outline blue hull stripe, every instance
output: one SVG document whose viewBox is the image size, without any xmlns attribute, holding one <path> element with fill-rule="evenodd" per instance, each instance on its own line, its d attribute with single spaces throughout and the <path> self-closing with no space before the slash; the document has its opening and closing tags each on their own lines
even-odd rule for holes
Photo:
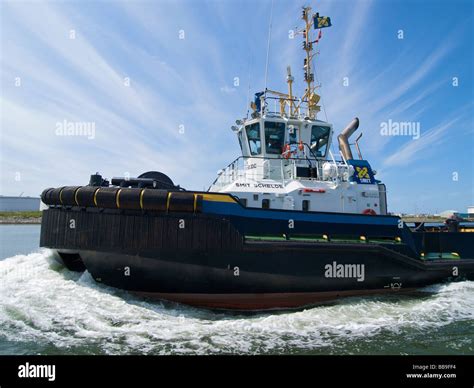
<svg viewBox="0 0 474 388">
<path fill-rule="evenodd" d="M 399 217 L 391 216 L 378 216 L 351 214 L 331 213 L 304 212 L 300 212 L 288 210 L 277 210 L 244 208 L 240 204 L 234 203 L 210 201 L 203 201 L 203 212 L 205 213 L 263 219 L 278 220 L 286 220 L 291 219 L 298 221 L 325 223 L 350 224 L 397 226 L 399 221 Z"/>
</svg>

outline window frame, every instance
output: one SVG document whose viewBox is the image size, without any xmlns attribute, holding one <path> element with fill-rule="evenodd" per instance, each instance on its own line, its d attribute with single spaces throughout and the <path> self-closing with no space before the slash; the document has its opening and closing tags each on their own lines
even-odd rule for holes
<svg viewBox="0 0 474 388">
<path fill-rule="evenodd" d="M 325 146 L 324 153 L 321 153 L 321 155 L 318 155 L 318 152 L 320 152 L 320 150 L 316 149 L 313 151 L 316 157 L 319 158 L 325 158 L 327 155 L 329 148 L 331 137 L 331 127 L 326 125 L 314 124 L 311 125 L 309 144 L 310 148 L 315 142 L 314 143 L 312 139 L 313 137 L 313 130 L 316 128 L 314 127 L 326 129 L 327 131 L 327 136 L 323 137 L 319 137 L 317 141 L 318 145 L 321 140 L 322 139 L 326 138 L 327 140 Z"/>
<path fill-rule="evenodd" d="M 262 141 L 261 126 L 259 121 L 252 124 L 245 126 L 245 134 L 247 139 L 247 143 L 249 148 L 249 155 L 252 156 L 257 156 L 262 155 L 263 150 L 262 147 Z M 253 130 L 256 126 L 258 135 L 258 140 L 260 143 L 260 147 L 259 145 L 260 152 L 254 153 L 252 151 L 251 141 L 257 141 L 255 140 L 250 138 L 249 135 L 249 130 Z"/>
<path fill-rule="evenodd" d="M 281 155 L 283 151 L 283 147 L 285 146 L 286 138 L 286 132 L 287 127 L 285 122 L 278 121 L 272 120 L 265 120 L 263 127 L 263 133 L 265 141 L 265 154 L 270 155 Z M 282 131 L 281 136 L 279 140 L 281 140 L 281 146 L 278 151 L 272 148 L 272 152 L 269 152 L 269 147 L 268 149 L 267 144 L 270 139 L 267 135 L 267 130 L 276 130 L 274 131 L 280 130 Z M 267 127 L 267 124 L 271 124 L 275 127 Z M 269 136 L 272 134 L 268 134 Z"/>
</svg>

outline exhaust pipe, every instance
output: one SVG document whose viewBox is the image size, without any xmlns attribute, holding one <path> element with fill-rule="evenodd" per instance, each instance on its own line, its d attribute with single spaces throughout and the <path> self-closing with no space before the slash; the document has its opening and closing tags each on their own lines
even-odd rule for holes
<svg viewBox="0 0 474 388">
<path fill-rule="evenodd" d="M 338 137 L 339 147 L 342 154 L 346 161 L 354 158 L 353 157 L 352 152 L 349 143 L 349 139 L 352 134 L 356 131 L 359 126 L 359 120 L 356 116 L 342 132 Z"/>
</svg>

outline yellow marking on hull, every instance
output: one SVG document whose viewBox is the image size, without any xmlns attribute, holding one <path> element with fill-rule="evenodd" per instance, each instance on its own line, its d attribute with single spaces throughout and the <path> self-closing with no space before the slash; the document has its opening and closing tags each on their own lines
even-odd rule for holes
<svg viewBox="0 0 474 388">
<path fill-rule="evenodd" d="M 170 200 L 172 193 L 170 192 L 168 192 L 167 197 L 166 208 L 167 212 L 169 210 L 169 206 Z"/>
<path fill-rule="evenodd" d="M 94 193 L 93 200 L 96 207 L 98 207 L 97 202 L 97 193 L 99 192 L 100 188 L 98 188 Z"/>
<path fill-rule="evenodd" d="M 235 200 L 231 197 L 229 195 L 219 194 L 203 194 L 203 200 L 210 201 L 220 202 L 224 202 L 235 203 Z"/>
<path fill-rule="evenodd" d="M 143 199 L 144 193 L 146 189 L 143 189 L 140 194 L 140 208 L 143 209 Z"/>
<path fill-rule="evenodd" d="M 122 190 L 123 189 L 119 189 L 116 195 L 116 205 L 118 209 L 120 208 L 120 204 L 119 199 L 120 193 Z"/>
<path fill-rule="evenodd" d="M 76 204 L 76 205 L 80 206 L 79 205 L 77 197 L 78 193 L 81 188 L 80 186 L 75 192 L 74 196 L 74 200 Z"/>
</svg>

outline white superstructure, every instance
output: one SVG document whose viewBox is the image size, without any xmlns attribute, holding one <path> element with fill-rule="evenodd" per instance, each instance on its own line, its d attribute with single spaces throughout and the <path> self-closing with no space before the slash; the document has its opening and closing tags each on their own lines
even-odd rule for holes
<svg viewBox="0 0 474 388">
<path fill-rule="evenodd" d="M 219 172 L 218 177 L 209 190 L 215 192 L 227 192 L 236 195 L 247 207 L 257 207 L 311 211 L 386 214 L 385 186 L 371 179 L 370 166 L 360 168 L 353 165 L 354 161 L 336 161 L 329 149 L 332 133 L 332 125 L 321 121 L 308 119 L 304 120 L 288 119 L 276 116 L 263 116 L 243 122 L 237 132 L 243 155 Z"/>
</svg>

